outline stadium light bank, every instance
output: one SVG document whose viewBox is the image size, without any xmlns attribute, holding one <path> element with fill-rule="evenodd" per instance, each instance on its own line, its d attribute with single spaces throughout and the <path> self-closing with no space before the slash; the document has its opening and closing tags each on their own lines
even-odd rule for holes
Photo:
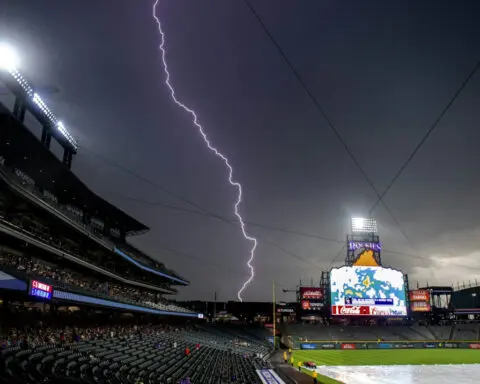
<svg viewBox="0 0 480 384">
<path fill-rule="evenodd" d="M 29 81 L 18 71 L 18 68 L 20 61 L 16 51 L 12 46 L 4 43 L 0 43 L 0 71 L 9 74 L 25 93 L 28 98 L 39 108 L 53 126 L 57 129 L 73 148 L 77 152 L 78 145 L 75 139 L 68 131 L 62 121 L 59 121 L 53 112 L 49 108 L 39 94 L 35 92 Z"/>
<path fill-rule="evenodd" d="M 371 218 L 359 217 L 354 217 L 356 218 L 351 218 L 351 229 L 353 233 L 372 233 L 376 234 L 377 232 L 377 224 L 375 219 Z"/>
</svg>

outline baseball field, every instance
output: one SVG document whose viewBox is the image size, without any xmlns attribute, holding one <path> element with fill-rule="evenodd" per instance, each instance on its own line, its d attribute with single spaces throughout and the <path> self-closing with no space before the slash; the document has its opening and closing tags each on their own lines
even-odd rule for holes
<svg viewBox="0 0 480 384">
<path fill-rule="evenodd" d="M 468 384 L 477 383 L 480 376 L 480 350 L 470 349 L 415 349 L 385 350 L 376 349 L 372 350 L 299 350 L 293 352 L 295 367 L 299 361 L 303 362 L 311 361 L 316 363 L 319 376 L 319 383 L 331 384 L 336 383 L 381 383 L 414 384 L 433 383 L 438 384 L 450 382 L 453 378 L 456 384 Z M 313 373 L 305 369 L 304 372 Z"/>
</svg>

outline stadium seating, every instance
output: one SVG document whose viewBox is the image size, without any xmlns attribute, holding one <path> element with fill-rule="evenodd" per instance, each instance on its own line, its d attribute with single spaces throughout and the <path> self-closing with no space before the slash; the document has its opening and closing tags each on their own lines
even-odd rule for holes
<svg viewBox="0 0 480 384">
<path fill-rule="evenodd" d="M 479 326 L 476 322 L 475 324 L 455 324 L 453 327 L 452 337 L 450 338 L 457 340 L 479 340 Z"/>
<path fill-rule="evenodd" d="M 37 345 L 33 347 L 26 345 L 8 347 L 1 352 L 2 374 L 5 383 L 17 383 L 21 382 L 36 383 L 55 378 L 79 377 L 85 383 L 134 383 L 141 378 L 144 383 L 178 383 L 179 380 L 190 377 L 192 383 L 207 384 L 219 384 L 231 382 L 234 375 L 238 384 L 251 384 L 260 383 L 255 370 L 270 366 L 262 358 L 269 350 L 263 346 L 251 344 L 236 348 L 233 342 L 206 331 L 150 332 L 144 327 L 143 333 L 125 332 L 119 337 L 109 337 L 74 343 L 50 344 Z M 190 356 L 185 355 L 186 346 L 192 351 Z M 199 349 L 195 350 L 198 343 Z"/>
<path fill-rule="evenodd" d="M 58 204 L 58 198 L 48 191 L 37 188 L 33 179 L 20 170 L 7 167 L 3 161 L 0 161 L 0 177 L 2 177 L 15 188 L 22 192 L 28 199 L 39 202 L 56 212 L 62 218 L 80 230 L 88 233 L 89 237 L 108 250 L 112 251 L 117 247 L 126 249 L 125 253 L 137 261 L 143 264 L 162 271 L 176 277 L 175 272 L 168 270 L 161 262 L 155 262 L 148 257 L 142 255 L 141 251 L 130 245 L 119 241 L 114 241 L 115 229 L 112 230 L 112 237 L 109 237 L 102 233 L 103 228 L 103 224 L 100 220 L 93 217 L 88 225 L 83 220 L 83 213 L 76 206 Z"/>
<path fill-rule="evenodd" d="M 453 329 L 452 325 L 435 325 L 433 326 L 429 326 L 428 329 L 433 333 L 434 337 L 434 339 L 439 340 L 451 340 L 453 336 L 452 332 L 454 330 Z"/>
<path fill-rule="evenodd" d="M 361 340 L 370 341 L 385 340 L 392 341 L 415 340 L 478 340 L 480 335 L 480 327 L 476 324 L 467 324 L 424 326 L 417 325 L 403 326 L 398 325 L 384 326 L 344 326 L 332 325 L 328 326 L 322 325 L 301 325 L 297 324 L 287 326 L 287 333 L 295 338 L 295 340 L 327 340 L 331 341 L 344 340 L 349 340 L 356 341 Z"/>
<path fill-rule="evenodd" d="M 0 249 L 0 269 L 18 276 L 19 272 L 23 273 L 26 278 L 35 279 L 39 279 L 48 284 L 58 287 L 97 297 L 102 297 L 149 307 L 166 311 L 190 313 L 191 311 L 162 299 L 160 296 L 146 290 L 142 290 L 132 287 L 123 286 L 119 284 L 109 284 L 105 282 L 101 282 L 75 271 L 56 267 L 55 265 L 34 257 L 31 257 L 27 254 L 10 253 Z"/>
</svg>

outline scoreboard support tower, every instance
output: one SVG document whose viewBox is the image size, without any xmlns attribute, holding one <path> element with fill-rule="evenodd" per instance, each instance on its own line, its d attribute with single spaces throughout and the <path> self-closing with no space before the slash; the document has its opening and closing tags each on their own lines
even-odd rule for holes
<svg viewBox="0 0 480 384">
<path fill-rule="evenodd" d="M 371 218 L 352 218 L 351 234 L 347 234 L 346 239 L 347 253 L 345 261 L 345 265 L 349 266 L 353 266 L 358 257 L 359 252 L 367 249 L 373 251 L 373 257 L 379 266 L 381 266 L 381 247 L 379 237 L 377 233 L 377 225 L 375 219 Z"/>
</svg>

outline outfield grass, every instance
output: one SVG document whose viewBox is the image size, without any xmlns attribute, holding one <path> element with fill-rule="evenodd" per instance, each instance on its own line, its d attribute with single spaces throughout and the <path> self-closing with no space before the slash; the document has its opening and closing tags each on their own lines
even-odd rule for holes
<svg viewBox="0 0 480 384">
<path fill-rule="evenodd" d="M 318 365 L 344 366 L 349 365 L 417 365 L 450 364 L 480 364 L 480 350 L 466 349 L 410 349 L 394 350 L 376 349 L 374 350 L 321 350 L 307 351 L 303 350 L 293 351 L 293 356 L 295 360 L 295 365 L 299 360 L 303 362 L 308 361 L 313 361 Z"/>
</svg>

